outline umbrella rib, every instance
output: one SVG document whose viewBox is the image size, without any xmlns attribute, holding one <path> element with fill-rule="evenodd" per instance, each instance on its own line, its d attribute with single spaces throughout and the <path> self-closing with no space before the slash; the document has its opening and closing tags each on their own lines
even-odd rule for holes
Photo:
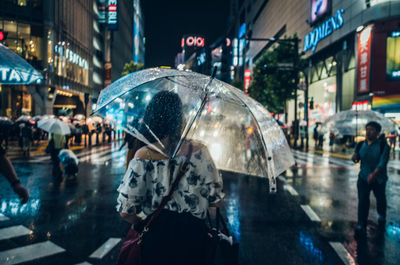
<svg viewBox="0 0 400 265">
<path fill-rule="evenodd" d="M 203 91 L 204 93 L 205 91 L 205 96 L 202 101 L 201 105 L 195 116 L 192 120 L 187 129 L 184 136 L 182 137 L 181 138 L 173 154 L 172 158 L 174 158 L 176 156 L 177 152 L 182 144 L 183 140 L 185 139 L 187 135 L 194 123 L 197 118 L 201 116 L 201 111 L 203 110 L 207 100 L 208 96 L 208 91 L 206 90 L 210 84 L 211 84 L 215 77 L 215 76 L 213 73 L 209 81 L 205 87 Z"/>
<path fill-rule="evenodd" d="M 197 118 L 201 116 L 201 111 L 203 110 L 206 103 L 206 101 L 208 97 L 208 93 L 206 93 L 206 94 L 202 101 L 201 105 L 196 114 L 190 123 L 185 133 L 181 138 L 178 143 L 176 148 L 173 154 L 172 159 L 176 156 L 177 152 L 182 144 L 183 140 L 185 139 L 187 135 L 194 123 Z"/>
</svg>

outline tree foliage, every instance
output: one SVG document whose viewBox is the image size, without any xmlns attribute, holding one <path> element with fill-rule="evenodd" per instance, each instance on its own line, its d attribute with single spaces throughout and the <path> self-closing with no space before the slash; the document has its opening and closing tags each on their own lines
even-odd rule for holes
<svg viewBox="0 0 400 265">
<path fill-rule="evenodd" d="M 278 68 L 278 64 L 287 63 L 285 64 L 293 63 L 294 61 L 295 48 L 292 42 L 280 42 L 271 50 L 266 50 L 257 62 L 253 70 L 253 74 L 252 81 L 249 87 L 248 92 L 250 96 L 258 101 L 265 106 L 266 106 L 269 111 L 276 113 L 282 113 L 285 109 L 285 105 L 287 101 L 294 98 L 297 85 L 295 82 L 296 77 L 299 73 L 298 71 L 289 69 L 283 70 Z M 302 64 L 299 60 L 298 68 Z"/>
<path fill-rule="evenodd" d="M 138 71 L 144 68 L 144 65 L 139 63 L 139 64 L 136 63 L 132 61 L 131 61 L 127 63 L 126 63 L 123 68 L 123 71 L 121 75 L 124 76 L 130 74 L 130 73 Z"/>
<path fill-rule="evenodd" d="M 235 79 L 233 80 L 231 85 L 243 91 L 244 89 L 244 82 L 242 80 L 238 79 Z"/>
</svg>

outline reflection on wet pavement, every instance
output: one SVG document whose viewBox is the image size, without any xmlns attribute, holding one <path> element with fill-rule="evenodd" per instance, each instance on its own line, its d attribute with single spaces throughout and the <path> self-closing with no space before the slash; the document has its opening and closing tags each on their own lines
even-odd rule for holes
<svg viewBox="0 0 400 265">
<path fill-rule="evenodd" d="M 384 231 L 379 230 L 376 223 L 375 203 L 372 199 L 368 228 L 368 239 L 364 241 L 356 241 L 353 236 L 356 220 L 357 195 L 356 190 L 357 168 L 348 161 L 295 152 L 297 163 L 306 167 L 294 167 L 286 172 L 284 176 L 278 184 L 278 193 L 274 195 L 268 193 L 268 179 L 254 177 L 223 171 L 225 201 L 221 209 L 232 234 L 240 242 L 239 255 L 241 264 L 253 264 L 257 265 L 272 264 L 325 264 L 343 264 L 343 260 L 349 264 L 400 264 L 400 226 L 398 216 L 400 216 L 400 180 L 396 170 L 390 168 L 390 178 L 387 191 L 388 201 L 388 222 Z M 17 172 L 22 182 L 30 190 L 31 198 L 26 205 L 19 205 L 19 199 L 12 193 L 4 179 L 0 178 L 0 197 L 0 229 L 12 229 L 3 231 L 16 232 L 11 238 L 0 240 L 0 255 L 10 255 L 20 247 L 47 247 L 47 255 L 25 264 L 76 264 L 86 262 L 93 264 L 114 264 L 121 244 L 120 240 L 124 238 L 129 227 L 115 211 L 116 190 L 124 173 L 125 151 L 118 152 L 118 144 L 84 150 L 77 154 L 81 161 L 77 183 L 62 182 L 57 184 L 51 177 L 51 165 L 49 159 L 40 158 L 34 164 L 14 160 Z M 304 209 L 309 207 L 321 221 L 312 222 Z M 89 258 L 95 252 L 100 253 L 101 258 Z M 50 256 L 48 254 L 61 249 L 66 250 Z M 397 167 L 396 163 L 392 161 L 392 167 Z"/>
</svg>

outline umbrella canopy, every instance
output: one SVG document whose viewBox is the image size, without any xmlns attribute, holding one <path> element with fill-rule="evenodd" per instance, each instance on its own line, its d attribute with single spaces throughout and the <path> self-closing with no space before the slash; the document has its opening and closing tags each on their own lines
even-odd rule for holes
<svg viewBox="0 0 400 265">
<path fill-rule="evenodd" d="M 125 130 L 154 149 L 171 158 L 175 157 L 184 139 L 192 139 L 205 144 L 219 169 L 270 178 L 270 191 L 276 191 L 276 177 L 292 165 L 294 161 L 282 130 L 266 109 L 260 104 L 247 96 L 241 91 L 225 83 L 197 73 L 167 69 L 154 68 L 133 73 L 118 80 L 101 91 L 98 101 L 98 106 L 95 112 L 105 118 L 111 116 L 115 118 L 118 126 L 122 126 Z M 165 105 L 155 102 L 166 92 L 178 95 L 181 103 L 182 115 L 178 120 L 183 121 L 179 140 L 174 148 L 165 148 L 157 137 L 157 133 L 150 128 L 157 128 L 157 124 L 146 121 L 146 111 L 154 107 L 159 108 L 164 108 L 165 112 L 175 110 L 176 105 Z M 166 119 L 162 111 L 156 119 Z M 174 127 L 174 120 L 170 121 L 170 127 Z"/>
<path fill-rule="evenodd" d="M 13 51 L 7 47 L 0 43 L 0 84 L 15 84 L 19 85 L 24 84 L 40 84 L 43 77 L 40 73 L 36 70 L 25 60 Z"/>
<path fill-rule="evenodd" d="M 22 115 L 18 118 L 17 118 L 16 122 L 27 122 L 32 119 L 32 117 L 28 115 Z"/>
<path fill-rule="evenodd" d="M 85 115 L 81 114 L 77 114 L 74 116 L 74 120 L 75 119 L 79 121 L 84 120 L 85 119 Z"/>
<path fill-rule="evenodd" d="M 56 118 L 49 118 L 47 119 L 46 119 L 38 121 L 38 128 L 39 128 L 50 133 L 52 133 L 62 135 L 67 135 L 71 133 L 70 128 L 67 124 Z"/>
<path fill-rule="evenodd" d="M 14 123 L 10 118 L 1 116 L 0 119 L 0 129 L 6 129 L 11 127 Z"/>
<path fill-rule="evenodd" d="M 103 121 L 104 120 L 100 117 L 97 116 L 93 116 L 87 119 L 87 123 L 102 123 Z"/>
<path fill-rule="evenodd" d="M 364 111 L 348 110 L 339 112 L 325 120 L 321 125 L 319 129 L 319 133 L 325 133 L 332 132 L 336 134 L 357 136 L 358 135 L 365 135 L 365 126 L 368 122 L 372 121 L 376 121 L 382 126 L 382 130 L 390 133 L 394 131 L 397 132 L 397 127 L 396 123 L 392 120 L 385 117 L 380 113 L 373 111 L 368 110 Z"/>
</svg>

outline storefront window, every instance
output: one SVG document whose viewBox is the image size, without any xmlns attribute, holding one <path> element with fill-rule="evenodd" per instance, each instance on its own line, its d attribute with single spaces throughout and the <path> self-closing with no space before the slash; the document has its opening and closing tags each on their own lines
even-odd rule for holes
<svg viewBox="0 0 400 265">
<path fill-rule="evenodd" d="M 314 105 L 314 109 L 310 111 L 309 117 L 310 121 L 316 122 L 319 121 L 323 121 L 327 118 L 335 113 L 336 105 L 336 77 L 332 77 L 316 82 L 310 85 L 309 90 L 309 98 L 313 97 Z"/>
<path fill-rule="evenodd" d="M 42 43 L 42 39 L 39 37 L 31 35 L 31 25 L 22 23 L 17 23 L 13 21 L 3 20 L 5 21 L 0 21 L 0 28 L 2 27 L 8 34 L 7 38 L 4 43 L 8 47 L 18 53 L 22 57 L 30 62 L 36 68 L 40 68 L 40 66 L 37 62 L 42 60 L 43 56 L 41 51 Z"/>
<path fill-rule="evenodd" d="M 27 5 L 27 1 L 25 0 L 18 0 L 18 6 L 26 6 Z"/>
</svg>

